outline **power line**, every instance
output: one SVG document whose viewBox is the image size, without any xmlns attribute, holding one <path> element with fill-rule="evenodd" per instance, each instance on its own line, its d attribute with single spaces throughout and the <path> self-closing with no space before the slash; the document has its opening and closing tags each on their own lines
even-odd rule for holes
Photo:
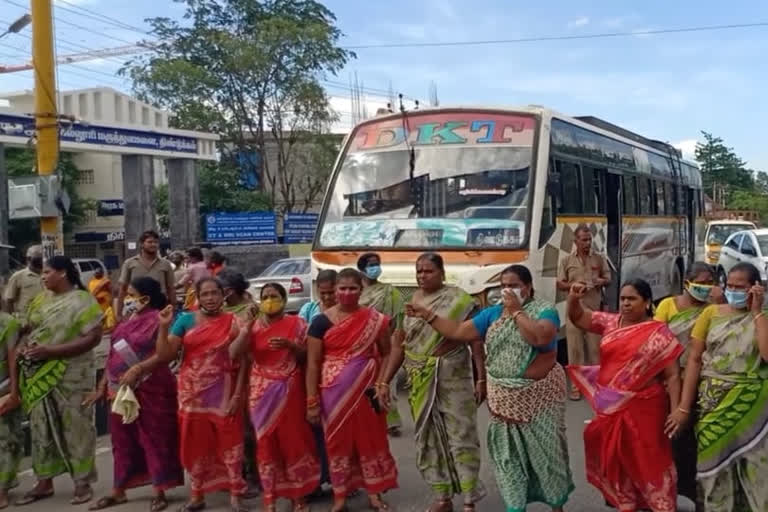
<svg viewBox="0 0 768 512">
<path fill-rule="evenodd" d="M 123 29 L 140 33 L 144 35 L 150 35 L 147 30 L 126 23 L 119 20 L 78 5 L 72 3 L 65 0 L 60 0 L 56 3 L 65 4 L 71 7 L 64 7 L 58 4 L 56 8 L 98 21 L 107 22 L 115 26 Z"/>
<path fill-rule="evenodd" d="M 577 35 L 541 36 L 508 39 L 486 40 L 447 41 L 439 42 L 383 43 L 362 44 L 345 46 L 342 48 L 351 50 L 370 49 L 443 47 L 493 45 L 535 42 L 582 40 L 654 35 L 687 33 L 741 29 L 768 27 L 768 21 L 761 22 L 730 24 L 660 29 L 600 33 Z"/>
</svg>

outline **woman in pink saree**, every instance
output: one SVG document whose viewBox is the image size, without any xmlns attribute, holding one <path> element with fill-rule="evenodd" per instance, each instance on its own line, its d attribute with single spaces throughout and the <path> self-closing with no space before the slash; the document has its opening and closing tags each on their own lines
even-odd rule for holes
<svg viewBox="0 0 768 512">
<path fill-rule="evenodd" d="M 237 359 L 250 352 L 252 362 L 250 374 L 249 413 L 257 438 L 256 458 L 263 491 L 263 502 L 267 512 L 276 512 L 277 498 L 292 500 L 294 512 L 302 512 L 307 510 L 304 498 L 320 484 L 320 464 L 317 456 L 315 440 L 305 414 L 305 393 L 303 363 L 306 356 L 306 342 L 307 324 L 301 317 L 285 315 L 286 291 L 279 283 L 268 283 L 262 287 L 260 309 L 263 314 L 257 319 L 251 320 L 250 337 L 238 339 L 230 348 L 230 354 Z"/>
<path fill-rule="evenodd" d="M 389 400 L 389 387 L 382 380 L 389 355 L 389 318 L 375 310 L 358 305 L 363 283 L 361 275 L 355 269 L 343 269 L 338 276 L 336 291 L 338 304 L 315 318 L 310 326 L 308 339 L 307 396 L 307 417 L 313 424 L 323 420 L 334 498 L 333 512 L 346 511 L 346 498 L 350 492 L 363 488 L 368 492 L 371 509 L 378 511 L 390 510 L 381 497 L 382 493 L 397 487 L 397 469 L 389 448 L 387 431 L 386 410 Z"/>
</svg>

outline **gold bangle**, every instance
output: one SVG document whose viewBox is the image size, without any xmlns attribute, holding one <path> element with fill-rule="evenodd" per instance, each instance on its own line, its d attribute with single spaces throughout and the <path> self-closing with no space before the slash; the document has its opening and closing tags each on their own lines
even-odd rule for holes
<svg viewBox="0 0 768 512">
<path fill-rule="evenodd" d="M 678 411 L 683 413 L 686 414 L 690 414 L 690 410 L 683 409 L 682 407 L 678 407 Z"/>
<path fill-rule="evenodd" d="M 760 312 L 753 316 L 753 321 L 757 322 L 756 321 L 761 318 L 764 318 L 765 316 L 764 312 Z"/>
<path fill-rule="evenodd" d="M 519 310 L 515 312 L 511 315 L 513 322 L 516 322 L 519 315 L 523 314 L 524 312 L 523 310 Z"/>
<path fill-rule="evenodd" d="M 486 379 L 479 379 L 475 382 L 478 383 L 485 383 L 486 381 Z"/>
</svg>

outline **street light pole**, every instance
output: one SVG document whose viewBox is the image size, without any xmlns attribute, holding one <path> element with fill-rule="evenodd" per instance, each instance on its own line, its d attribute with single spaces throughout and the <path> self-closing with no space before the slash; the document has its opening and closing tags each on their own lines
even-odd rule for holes
<svg viewBox="0 0 768 512">
<path fill-rule="evenodd" d="M 52 0 L 31 0 L 32 40 L 32 54 L 35 78 L 35 118 L 37 137 L 36 146 L 38 175 L 43 176 L 50 176 L 56 171 L 59 155 L 59 129 L 56 99 L 55 66 L 52 15 Z M 45 259 L 63 253 L 63 235 L 61 217 L 42 217 L 40 221 L 42 242 Z"/>
<path fill-rule="evenodd" d="M 31 23 L 32 19 L 29 13 L 27 13 L 12 23 L 6 30 L 6 31 L 0 34 L 0 38 L 12 33 L 18 33 L 24 28 Z"/>
</svg>

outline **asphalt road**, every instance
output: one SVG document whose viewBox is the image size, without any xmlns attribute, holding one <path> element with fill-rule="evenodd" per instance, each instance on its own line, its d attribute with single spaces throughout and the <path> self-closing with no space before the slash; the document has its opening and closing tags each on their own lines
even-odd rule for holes
<svg viewBox="0 0 768 512">
<path fill-rule="evenodd" d="M 387 494 L 386 498 L 394 510 L 402 512 L 426 511 L 431 501 L 430 491 L 421 479 L 415 467 L 415 452 L 412 439 L 413 423 L 406 417 L 402 438 L 391 439 L 391 446 L 398 463 L 400 488 Z M 567 419 L 571 466 L 576 488 L 565 510 L 574 511 L 606 512 L 613 509 L 605 507 L 602 499 L 596 490 L 586 483 L 584 472 L 584 455 L 581 437 L 585 422 L 592 414 L 584 401 L 576 403 L 568 402 Z M 68 504 L 72 493 L 72 484 L 68 477 L 60 477 L 55 482 L 57 493 L 53 498 L 26 507 L 33 512 L 87 510 L 87 505 L 75 507 Z M 97 460 L 99 480 L 95 486 L 96 496 L 102 496 L 110 491 L 112 478 L 112 461 L 108 435 L 99 440 Z M 504 506 L 495 484 L 492 468 L 487 463 L 482 466 L 482 478 L 490 493 L 477 507 L 479 511 L 505 511 Z M 120 512 L 143 512 L 149 510 L 150 488 L 143 488 L 129 492 L 129 503 L 113 509 Z M 226 512 L 228 502 L 225 493 L 208 497 L 209 510 Z M 12 492 L 12 497 L 17 496 L 34 484 L 32 472 L 26 469 L 21 476 L 21 487 Z M 185 490 L 179 489 L 168 493 L 172 503 L 168 510 L 177 510 L 185 498 Z M 362 494 L 350 502 L 350 511 L 366 510 L 366 498 Z M 488 416 L 484 405 L 479 418 L 480 437 L 484 440 Z M 313 504 L 312 511 L 327 511 L 330 507 L 330 501 Z M 544 512 L 550 508 L 539 504 L 528 507 L 530 512 Z M 260 510 L 260 499 L 249 502 L 252 510 Z M 291 510 L 288 503 L 281 503 L 280 512 Z M 405 396 L 400 396 L 401 412 L 405 412 Z M 455 500 L 456 509 L 460 510 L 461 498 Z"/>
</svg>

